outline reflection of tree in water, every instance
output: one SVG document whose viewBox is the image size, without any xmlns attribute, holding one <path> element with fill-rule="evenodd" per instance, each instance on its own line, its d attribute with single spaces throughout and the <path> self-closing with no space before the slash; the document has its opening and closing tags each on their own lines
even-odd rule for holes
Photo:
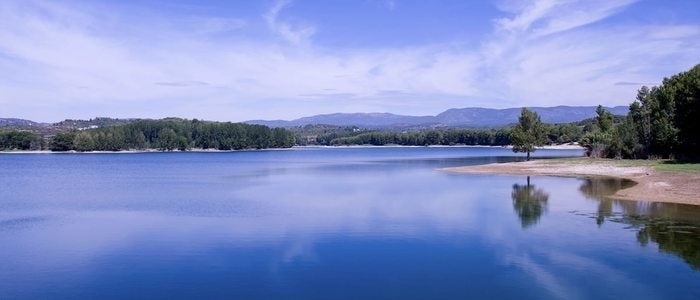
<svg viewBox="0 0 700 300">
<path fill-rule="evenodd" d="M 628 180 L 612 178 L 586 178 L 579 190 L 587 197 L 599 201 L 598 210 L 595 216 L 597 224 L 601 225 L 606 220 L 618 223 L 627 224 L 637 232 L 637 239 L 642 246 L 646 246 L 651 242 L 657 243 L 660 251 L 676 255 L 680 257 L 694 269 L 700 270 L 700 206 L 666 203 L 642 202 L 633 201 L 617 200 L 607 198 L 618 190 L 636 184 Z M 614 212 L 614 207 L 620 207 L 621 213 Z"/>
<path fill-rule="evenodd" d="M 694 269 L 700 270 L 700 226 L 661 220 L 647 220 L 645 224 L 640 227 L 636 237 L 641 245 L 646 246 L 650 241 L 658 244 L 660 251 L 673 254 L 680 257 Z"/>
<path fill-rule="evenodd" d="M 530 184 L 530 178 L 528 175 L 527 180 L 527 185 L 514 184 L 512 193 L 513 207 L 520 219 L 522 228 L 526 228 L 538 223 L 539 220 L 542 215 L 547 209 L 547 203 L 549 195 L 541 189 L 534 188 L 536 187 Z"/>
</svg>

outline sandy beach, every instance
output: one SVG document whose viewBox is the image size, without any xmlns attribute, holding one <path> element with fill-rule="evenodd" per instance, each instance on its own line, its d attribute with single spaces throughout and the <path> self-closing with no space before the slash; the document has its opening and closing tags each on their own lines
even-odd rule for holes
<svg viewBox="0 0 700 300">
<path fill-rule="evenodd" d="M 696 172 L 664 171 L 655 170 L 650 164 L 640 163 L 631 163 L 627 161 L 599 159 L 578 158 L 572 159 L 537 160 L 527 162 L 501 163 L 440 169 L 444 171 L 468 174 L 495 174 L 528 175 L 573 176 L 608 176 L 628 179 L 637 182 L 635 186 L 617 191 L 611 198 L 627 200 L 663 202 L 700 205 L 700 173 Z"/>
</svg>

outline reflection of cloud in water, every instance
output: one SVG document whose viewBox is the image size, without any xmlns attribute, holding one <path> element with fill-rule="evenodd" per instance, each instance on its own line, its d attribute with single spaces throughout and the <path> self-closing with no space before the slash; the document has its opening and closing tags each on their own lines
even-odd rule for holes
<svg viewBox="0 0 700 300">
<path fill-rule="evenodd" d="M 332 199 L 305 194 L 305 188 L 290 188 L 288 192 L 272 198 L 276 190 L 263 191 L 256 185 L 237 190 L 235 203 L 240 204 L 240 208 L 219 206 L 227 211 L 221 214 L 176 213 L 164 212 L 117 210 L 82 211 L 78 214 L 71 214 L 68 221 L 56 226 L 50 222 L 44 222 L 41 229 L 28 232 L 14 238 L 15 244 L 5 246 L 8 261 L 23 264 L 4 267 L 17 269 L 28 276 L 45 270 L 64 269 L 77 272 L 97 256 L 130 254 L 144 245 L 156 243 L 168 248 L 170 257 L 193 255 L 218 247 L 251 248 L 272 246 L 280 251 L 271 263 L 273 269 L 282 264 L 317 260 L 314 248 L 316 241 L 329 237 L 349 237 L 366 238 L 379 237 L 406 238 L 439 232 L 451 234 L 475 228 L 480 223 L 473 216 L 479 211 L 473 207 L 480 195 L 455 193 L 452 189 L 426 191 L 422 198 L 410 189 L 388 192 L 391 187 L 371 185 L 364 189 L 349 188 L 343 191 L 334 185 L 321 187 L 322 194 L 327 189 L 340 190 Z M 344 182 L 340 185 L 359 184 L 378 178 L 352 177 L 355 182 Z M 6 223 L 45 219 L 28 217 L 12 219 Z M 17 228 L 9 228 L 4 234 L 14 234 Z M 42 250 L 31 252 L 19 251 L 29 248 Z M 307 181 L 300 175 L 299 182 Z M 386 195 L 379 200 L 375 195 Z"/>
<path fill-rule="evenodd" d="M 298 240 L 294 240 L 290 245 L 286 247 L 282 256 L 282 262 L 288 263 L 292 262 L 296 260 L 302 260 L 313 261 L 318 258 L 313 248 L 313 244 L 312 240 L 303 238 Z"/>
<path fill-rule="evenodd" d="M 595 250 L 598 246 L 586 244 L 584 238 L 580 243 L 575 239 L 568 241 L 564 236 L 574 229 L 579 234 L 586 234 L 586 229 L 577 229 L 576 225 L 569 226 L 561 224 L 561 228 L 534 227 L 529 230 L 508 235 L 508 228 L 489 228 L 494 232 L 486 236 L 496 246 L 496 250 L 505 264 L 515 266 L 526 273 L 536 285 L 544 288 L 555 298 L 576 299 L 590 293 L 591 288 L 608 291 L 608 295 L 618 298 L 626 298 L 641 294 L 658 297 L 653 290 L 643 284 L 637 282 L 633 275 L 590 252 Z M 546 184 L 541 188 L 535 188 L 534 184 L 522 184 L 515 183 L 513 187 L 512 197 L 514 210 L 524 228 L 536 223 L 547 208 L 549 197 Z M 589 199 L 608 199 L 604 196 L 612 195 L 618 188 L 630 186 L 628 182 L 597 178 L 585 178 L 579 190 Z M 660 213 L 659 209 L 668 214 L 669 206 L 657 205 L 639 202 L 628 201 L 620 205 L 630 212 Z M 559 246 L 553 249 L 551 243 L 543 242 L 538 237 L 543 234 L 552 234 L 558 240 L 567 240 L 565 247 Z M 554 199 L 559 200 L 562 194 L 555 186 L 549 186 L 554 192 Z M 591 276 L 606 279 L 601 281 L 591 281 L 583 285 L 581 283 Z M 690 249 L 700 249 L 700 245 L 694 245 Z M 603 206 L 612 208 L 617 206 L 605 204 Z M 569 274 L 562 277 L 558 274 Z M 601 201 L 616 201 L 614 200 L 597 200 Z M 622 285 L 626 289 L 618 289 Z"/>
<path fill-rule="evenodd" d="M 515 254 L 513 255 L 505 255 L 503 259 L 504 259 L 506 263 L 516 265 L 527 273 L 534 279 L 538 286 L 542 287 L 550 293 L 554 297 L 562 299 L 579 299 L 574 292 L 577 288 L 574 286 L 569 286 L 550 272 L 548 267 L 538 263 L 532 259 L 528 254 Z"/>
<path fill-rule="evenodd" d="M 606 250 L 606 245 L 595 245 L 596 239 L 580 239 L 569 237 L 570 222 L 556 223 L 565 211 L 558 210 L 563 195 L 574 195 L 579 184 L 574 179 L 535 177 L 538 193 L 534 193 L 534 184 L 518 186 L 533 193 L 551 195 L 552 198 L 534 203 L 545 206 L 537 211 L 544 212 L 549 207 L 547 218 L 553 220 L 521 231 L 523 219 L 517 219 L 512 215 L 516 205 L 513 195 L 513 177 L 475 176 L 472 177 L 435 173 L 435 176 L 419 175 L 434 170 L 403 169 L 399 173 L 392 170 L 337 174 L 320 183 L 295 172 L 265 174 L 267 186 L 248 185 L 248 181 L 231 188 L 232 197 L 211 204 L 222 212 L 203 214 L 185 211 L 175 214 L 156 206 L 160 210 L 133 211 L 100 210 L 95 212 L 82 212 L 71 217 L 75 220 L 58 226 L 23 233 L 8 252 L 18 259 L 7 259 L 15 262 L 29 262 L 23 265 L 5 266 L 21 271 L 28 279 L 48 269 L 88 272 L 94 260 L 130 261 L 122 256 L 136 256 L 154 261 L 153 264 L 169 265 L 169 261 L 206 255 L 208 259 L 224 261 L 226 255 L 247 255 L 245 252 L 263 250 L 270 275 L 285 281 L 290 267 L 305 267 L 324 264 L 328 250 L 326 242 L 376 240 L 376 241 L 399 240 L 419 243 L 444 243 L 447 240 L 456 243 L 468 235 L 466 246 L 494 253 L 496 262 L 503 262 L 519 272 L 515 276 L 524 276 L 534 287 L 545 287 L 554 297 L 575 298 L 576 296 L 590 294 L 581 285 L 584 274 L 593 274 L 602 279 L 589 284 L 595 288 L 614 290 L 616 285 L 643 290 L 633 279 L 638 277 L 625 273 L 618 266 L 606 263 L 606 258 L 593 255 L 589 258 L 586 251 L 588 245 L 591 251 Z M 647 204 L 634 209 L 660 210 Z M 42 249 L 32 253 L 20 253 L 20 249 Z M 591 233 L 584 228 L 575 231 L 579 235 Z M 580 196 L 571 199 L 588 205 Z M 619 294 L 632 293 L 628 291 L 617 291 Z M 439 180 L 442 186 L 431 180 Z"/>
<path fill-rule="evenodd" d="M 658 296 L 648 287 L 635 281 L 622 271 L 600 261 L 570 252 L 552 251 L 541 246 L 534 245 L 527 253 L 513 247 L 509 248 L 503 256 L 505 262 L 516 266 L 526 272 L 538 285 L 546 289 L 553 297 L 563 299 L 582 299 L 584 295 L 588 293 L 585 289 L 593 287 L 580 281 L 592 276 L 606 279 L 597 283 L 601 285 L 594 288 L 606 291 L 609 297 L 621 299 L 641 294 L 654 298 Z M 569 276 L 559 276 L 555 274 L 569 274 Z M 624 290 L 619 289 L 618 286 L 626 286 Z"/>
</svg>

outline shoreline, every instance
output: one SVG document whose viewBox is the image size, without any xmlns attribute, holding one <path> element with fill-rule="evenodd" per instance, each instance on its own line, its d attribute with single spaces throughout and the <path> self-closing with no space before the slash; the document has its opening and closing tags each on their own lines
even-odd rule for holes
<svg viewBox="0 0 700 300">
<path fill-rule="evenodd" d="M 424 146 L 416 145 L 331 145 L 305 145 L 303 146 L 295 146 L 292 148 L 326 148 L 330 149 L 339 148 L 497 148 L 512 149 L 512 145 L 501 146 L 489 145 L 428 145 Z M 538 147 L 535 149 L 542 150 L 585 150 L 585 148 L 579 145 L 560 144 L 562 145 L 550 145 Z"/>
<path fill-rule="evenodd" d="M 153 149 L 143 150 L 132 150 L 110 151 L 77 151 L 73 150 L 69 151 L 34 150 L 20 150 L 0 151 L 0 155 L 5 154 L 131 154 L 154 153 L 217 153 L 240 152 L 265 151 L 287 151 L 293 148 L 276 148 L 254 149 L 227 150 L 209 149 L 198 149 L 184 150 L 177 150 L 165 151 Z"/>
<path fill-rule="evenodd" d="M 660 202 L 693 205 L 700 205 L 700 173 L 673 171 L 658 171 L 648 164 L 638 164 L 622 161 L 602 159 L 578 158 L 576 159 L 534 160 L 526 162 L 499 163 L 448 168 L 439 169 L 443 171 L 464 174 L 485 174 L 547 176 L 580 177 L 614 177 L 633 181 L 638 184 L 631 187 L 618 190 L 608 198 L 623 200 Z"/>
<path fill-rule="evenodd" d="M 32 150 L 12 150 L 0 151 L 0 154 L 92 154 L 147 153 L 185 153 L 189 152 L 196 153 L 205 153 L 259 151 L 277 151 L 299 149 L 311 149 L 315 148 L 330 149 L 363 148 L 498 148 L 511 149 L 512 146 L 471 145 L 437 145 L 419 146 L 413 145 L 409 146 L 405 145 L 339 145 L 335 146 L 315 145 L 307 145 L 303 146 L 294 146 L 290 148 L 276 148 L 254 149 L 227 150 L 209 149 L 203 149 L 199 148 L 182 151 L 181 150 L 163 151 L 155 149 L 137 150 L 105 151 L 84 151 L 82 152 L 73 150 L 69 151 Z M 537 147 L 538 150 L 584 150 L 584 148 L 578 145 L 571 145 L 566 144 L 562 145 L 552 145 Z"/>
</svg>

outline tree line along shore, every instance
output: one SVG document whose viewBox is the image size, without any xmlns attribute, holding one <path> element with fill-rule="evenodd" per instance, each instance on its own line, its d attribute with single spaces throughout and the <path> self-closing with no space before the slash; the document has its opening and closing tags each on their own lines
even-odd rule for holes
<svg viewBox="0 0 700 300">
<path fill-rule="evenodd" d="M 72 130 L 59 132 L 51 136 L 42 136 L 33 132 L 15 130 L 0 132 L 0 148 L 7 150 L 40 150 L 63 151 L 112 151 L 157 149 L 163 151 L 202 149 L 231 150 L 277 148 L 288 148 L 294 146 L 295 142 L 293 132 L 282 128 L 270 128 L 265 126 L 234 123 L 213 122 L 172 118 L 160 120 L 138 120 L 125 124 L 80 130 Z"/>
<path fill-rule="evenodd" d="M 664 79 L 661 85 L 653 87 L 642 86 L 638 91 L 637 96 L 630 105 L 627 116 L 612 115 L 599 104 L 596 117 L 578 122 L 561 124 L 552 124 L 542 123 L 536 113 L 524 108 L 516 125 L 500 128 L 474 129 L 436 129 L 405 131 L 373 131 L 351 126 L 342 127 L 325 125 L 310 125 L 292 129 L 296 134 L 297 145 L 405 145 L 409 146 L 440 145 L 485 145 L 498 146 L 513 145 L 513 151 L 531 153 L 539 146 L 557 144 L 577 143 L 586 148 L 586 152 L 590 157 L 637 159 L 663 159 L 698 160 L 700 141 L 700 103 L 700 64 L 691 69 Z"/>
<path fill-rule="evenodd" d="M 593 128 L 580 139 L 580 145 L 586 148 L 588 156 L 598 157 L 632 159 L 641 158 L 655 158 L 677 159 L 684 161 L 700 159 L 700 133 L 700 68 L 700 64 L 689 70 L 664 79 L 661 85 L 650 88 L 644 86 L 638 90 L 637 97 L 630 105 L 628 114 L 617 122 L 612 114 L 599 105 Z M 512 129 L 512 143 L 516 152 L 527 152 L 528 156 L 538 146 L 547 143 L 546 130 L 536 113 L 523 108 L 518 124 Z"/>
<path fill-rule="evenodd" d="M 353 126 L 311 125 L 287 129 L 237 123 L 225 123 L 178 119 L 171 118 L 162 120 L 140 120 L 125 124 L 113 125 L 97 128 L 76 129 L 72 128 L 52 134 L 43 134 L 27 130 L 0 130 L 0 150 L 97 151 L 143 150 L 147 149 L 168 150 L 208 149 L 227 150 L 274 148 L 282 148 L 294 146 L 335 146 L 368 145 L 376 146 L 393 145 L 407 146 L 458 145 L 506 146 L 512 144 L 512 127 L 477 129 L 440 129 L 401 131 L 392 131 L 363 129 Z M 562 124 L 543 124 L 547 145 L 555 145 L 575 143 L 595 127 L 595 119 L 589 119 L 578 122 Z M 615 115 L 616 120 L 623 118 Z"/>
<path fill-rule="evenodd" d="M 43 134 L 32 130 L 0 129 L 0 150 L 104 151 L 139 150 L 151 149 L 164 150 L 214 149 L 225 150 L 276 148 L 310 145 L 336 146 L 341 145 L 396 145 L 417 146 L 440 145 L 481 145 L 498 146 L 513 145 L 515 151 L 531 153 L 538 146 L 544 145 L 577 143 L 586 148 L 587 155 L 594 157 L 623 158 L 659 158 L 698 159 L 700 142 L 700 107 L 700 64 L 687 71 L 664 79 L 661 85 L 650 88 L 643 86 L 630 106 L 627 116 L 614 115 L 599 106 L 597 112 L 597 117 L 572 123 L 558 124 L 541 123 L 536 113 L 524 109 L 517 124 L 500 128 L 464 129 L 377 130 L 348 126 L 310 125 L 287 129 L 240 123 L 202 121 L 173 118 L 158 120 L 125 120 L 102 118 L 97 128 L 67 128 L 52 134 Z"/>
<path fill-rule="evenodd" d="M 600 106 L 598 107 L 595 128 L 581 138 L 581 145 L 585 147 L 589 156 L 601 158 L 618 158 L 617 160 L 585 159 L 540 160 L 516 163 L 492 164 L 443 169 L 452 172 L 475 174 L 547 175 L 568 176 L 611 176 L 629 179 L 637 183 L 633 186 L 619 189 L 607 197 L 629 200 L 641 200 L 700 205 L 700 164 L 695 163 L 699 157 L 698 147 L 700 142 L 700 64 L 690 70 L 664 79 L 660 86 L 651 88 L 643 87 L 639 90 L 636 99 L 630 106 L 628 115 L 620 122 L 614 122 L 614 117 Z M 512 130 L 513 151 L 529 153 L 535 151 L 537 146 L 545 143 L 545 130 L 536 113 L 523 108 L 518 124 Z M 640 160 L 634 158 L 664 158 L 667 160 Z"/>
<path fill-rule="evenodd" d="M 107 125 L 97 128 L 70 126 L 60 127 L 57 133 L 44 134 L 30 130 L 0 130 L 0 150 L 103 151 L 140 150 L 148 149 L 171 150 L 207 149 L 230 150 L 257 148 L 274 148 L 298 146 L 402 145 L 400 146 L 463 145 L 504 146 L 512 145 L 512 127 L 476 129 L 460 129 L 456 128 L 402 131 L 371 130 L 352 126 L 311 125 L 285 129 L 238 123 L 211 122 L 171 118 L 160 120 L 135 120 L 127 123 L 123 120 L 111 119 L 115 124 L 111 125 L 103 117 L 94 121 Z M 596 119 L 587 119 L 582 121 L 562 124 L 542 124 L 546 145 L 557 145 L 575 143 L 595 128 Z M 70 123 L 81 122 L 80 126 L 86 126 L 95 122 L 69 120 Z M 615 121 L 621 120 L 623 116 L 614 116 Z"/>
</svg>

